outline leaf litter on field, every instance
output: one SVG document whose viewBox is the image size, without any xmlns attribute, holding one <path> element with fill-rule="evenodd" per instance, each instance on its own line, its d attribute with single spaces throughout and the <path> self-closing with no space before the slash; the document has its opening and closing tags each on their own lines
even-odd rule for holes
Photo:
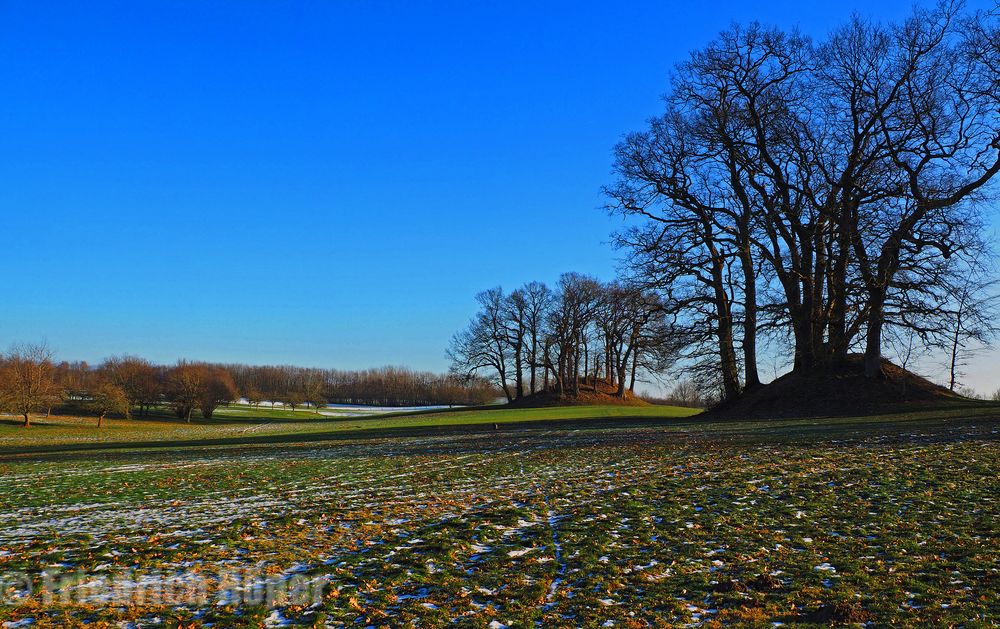
<svg viewBox="0 0 1000 629">
<path fill-rule="evenodd" d="M 0 465 L 9 484 L 0 501 L 0 570 L 37 572 L 52 566 L 102 575 L 124 569 L 221 575 L 235 568 L 262 568 L 279 579 L 301 574 L 328 581 L 321 605 L 257 611 L 226 603 L 176 609 L 94 605 L 64 610 L 46 609 L 31 601 L 9 604 L 0 614 L 6 623 L 31 619 L 34 626 L 62 626 L 67 622 L 181 621 L 230 626 L 317 624 L 323 625 L 600 626 L 863 622 L 922 624 L 995 623 L 1000 616 L 996 432 L 988 429 L 859 438 L 803 444 L 764 440 L 748 443 L 704 433 L 681 434 L 646 427 L 621 430 L 521 432 L 372 441 L 326 446 L 193 453 L 176 456 L 114 454 L 98 460 L 21 461 Z"/>
</svg>

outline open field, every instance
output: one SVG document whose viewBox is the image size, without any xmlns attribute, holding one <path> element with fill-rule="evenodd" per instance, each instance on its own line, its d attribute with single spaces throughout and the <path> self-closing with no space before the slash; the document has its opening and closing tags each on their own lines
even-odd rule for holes
<svg viewBox="0 0 1000 629">
<path fill-rule="evenodd" d="M 0 573 L 55 576 L 72 605 L 16 596 L 19 583 L 12 583 L 0 620 L 27 627 L 66 626 L 87 622 L 117 626 L 405 625 L 483 627 L 744 625 L 853 623 L 988 626 L 1000 623 L 1000 409 L 982 406 L 943 413 L 799 421 L 715 422 L 663 407 L 456 411 L 355 420 L 273 418 L 241 421 L 223 417 L 191 426 L 170 422 L 113 422 L 97 442 L 87 440 L 94 427 L 64 423 L 27 430 L 1 425 Z M 254 604 L 254 586 L 292 584 L 317 596 L 269 608 Z M 148 605 L 156 586 L 178 593 L 192 581 L 208 585 L 205 597 L 178 595 L 174 605 Z M 140 584 L 126 596 L 102 586 L 125 576 Z"/>
</svg>

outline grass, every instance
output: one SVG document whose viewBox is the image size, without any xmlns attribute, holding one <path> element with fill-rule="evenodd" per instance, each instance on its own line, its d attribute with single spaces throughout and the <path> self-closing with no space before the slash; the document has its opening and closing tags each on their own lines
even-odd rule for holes
<svg viewBox="0 0 1000 629">
<path fill-rule="evenodd" d="M 632 407 L 606 406 L 573 406 L 542 409 L 509 409 L 501 407 L 489 407 L 473 410 L 458 409 L 432 412 L 414 411 L 361 417 L 331 418 L 311 412 L 278 409 L 220 408 L 211 420 L 196 418 L 190 423 L 174 418 L 164 412 L 154 412 L 152 418 L 124 419 L 106 419 L 103 427 L 97 430 L 95 418 L 66 417 L 34 418 L 31 428 L 24 429 L 15 417 L 0 421 L 0 455 L 68 450 L 168 446 L 289 442 L 301 439 L 316 441 L 329 438 L 386 435 L 431 429 L 435 430 L 526 423 L 545 423 L 624 418 L 659 420 L 689 416 L 698 412 L 694 409 L 666 406 Z"/>
<path fill-rule="evenodd" d="M 138 423 L 114 422 L 111 440 L 97 448 L 75 432 L 96 428 L 61 424 L 17 433 L 13 426 L 0 427 L 2 439 L 50 432 L 58 440 L 44 449 L 35 441 L 13 441 L 1 459 L 0 573 L 55 571 L 85 575 L 65 589 L 92 594 L 94 579 L 139 570 L 168 575 L 200 575 L 210 582 L 235 568 L 265 567 L 275 579 L 326 580 L 316 605 L 254 606 L 221 601 L 171 606 L 87 604 L 66 606 L 26 597 L 0 608 L 0 623 L 32 620 L 32 627 L 98 625 L 254 627 L 287 623 L 309 626 L 457 626 L 468 627 L 744 625 L 852 623 L 987 626 L 1000 622 L 1000 425 L 996 406 L 942 412 L 801 421 L 720 422 L 671 408 L 484 409 L 357 419 L 221 418 L 191 426 L 151 420 L 146 429 L 176 431 L 151 447 Z M 262 425 L 263 435 L 230 432 Z M 16 448 L 36 448 L 28 455 L 9 454 Z M 136 437 L 143 449 L 124 446 Z"/>
</svg>

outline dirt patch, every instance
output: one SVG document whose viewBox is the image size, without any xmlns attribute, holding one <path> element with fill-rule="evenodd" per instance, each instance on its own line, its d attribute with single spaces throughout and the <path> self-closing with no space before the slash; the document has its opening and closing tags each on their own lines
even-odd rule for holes
<svg viewBox="0 0 1000 629">
<path fill-rule="evenodd" d="M 857 624 L 866 622 L 872 619 L 873 615 L 863 609 L 859 605 L 842 602 L 837 602 L 823 605 L 804 616 L 805 622 L 832 625 Z"/>
</svg>

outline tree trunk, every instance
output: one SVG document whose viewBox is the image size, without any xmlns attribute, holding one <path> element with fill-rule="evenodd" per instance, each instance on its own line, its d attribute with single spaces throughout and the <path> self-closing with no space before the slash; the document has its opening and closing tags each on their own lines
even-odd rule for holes
<svg viewBox="0 0 1000 629">
<path fill-rule="evenodd" d="M 744 308 L 745 312 L 743 328 L 743 348 L 745 368 L 745 387 L 750 388 L 758 386 L 760 381 L 757 364 L 757 346 L 756 342 L 757 322 L 756 281 L 752 255 L 747 245 L 741 253 L 741 264 L 743 268 L 745 301 Z"/>
<path fill-rule="evenodd" d="M 579 397 L 580 386 L 579 379 L 579 365 L 580 361 L 579 350 L 578 346 L 574 351 L 572 366 L 573 371 L 572 376 L 572 394 L 574 398 Z"/>
<path fill-rule="evenodd" d="M 737 364 L 734 346 L 732 317 L 727 295 L 723 287 L 722 272 L 722 264 L 720 260 L 713 271 L 713 275 L 717 275 L 714 288 L 716 310 L 718 318 L 716 333 L 719 347 L 721 373 L 725 398 L 729 399 L 737 396 L 740 392 Z"/>
<path fill-rule="evenodd" d="M 795 324 L 799 331 L 798 346 L 800 367 L 806 371 L 812 371 L 816 366 L 816 350 L 817 340 L 814 333 L 815 329 L 814 310 L 816 306 L 815 300 L 816 296 L 812 286 L 813 270 L 812 264 L 813 254 L 811 242 L 807 245 L 803 244 L 802 251 L 801 276 L 799 280 L 802 302 L 798 314 L 798 320 Z"/>
<path fill-rule="evenodd" d="M 955 331 L 952 342 L 950 361 L 950 370 L 949 391 L 955 391 L 957 380 L 957 363 L 960 344 L 960 340 L 962 328 L 962 309 L 965 304 L 961 304 L 959 307 Z"/>
<path fill-rule="evenodd" d="M 636 376 L 639 356 L 639 350 L 636 350 L 633 355 L 629 389 L 630 392 L 634 393 L 635 389 Z"/>
<path fill-rule="evenodd" d="M 23 427 L 29 427 L 30 425 L 30 421 L 29 414 L 30 413 L 26 412 L 22 414 L 24 419 L 22 426 Z"/>
<path fill-rule="evenodd" d="M 816 364 L 812 334 L 813 329 L 809 314 L 809 309 L 803 304 L 793 316 L 792 322 L 795 345 L 795 352 L 793 366 L 793 371 L 804 372 L 812 371 Z"/>
<path fill-rule="evenodd" d="M 509 384 L 504 373 L 501 377 L 501 388 L 503 392 L 508 403 L 510 403 L 514 398 L 511 392 Z"/>
<path fill-rule="evenodd" d="M 627 350 L 624 356 L 618 361 L 617 370 L 617 376 L 618 384 L 616 392 L 616 396 L 620 398 L 624 398 L 626 389 L 626 373 L 628 365 L 629 352 Z"/>
<path fill-rule="evenodd" d="M 103 420 L 106 414 L 102 413 L 99 416 L 97 426 L 100 429 L 102 426 Z"/>
<path fill-rule="evenodd" d="M 864 361 L 865 377 L 870 378 L 876 378 L 882 376 L 881 353 L 881 348 L 884 302 L 884 295 L 870 296 L 870 309 L 868 315 L 866 342 L 866 347 L 864 355 Z"/>
<path fill-rule="evenodd" d="M 833 367 L 841 368 L 846 366 L 849 340 L 847 334 L 847 288 L 846 277 L 848 264 L 850 227 L 847 218 L 847 210 L 843 207 L 840 211 L 843 215 L 840 221 L 836 240 L 838 249 L 834 264 L 832 264 L 828 276 L 828 292 L 830 304 L 830 312 L 828 324 L 829 351 Z"/>
<path fill-rule="evenodd" d="M 556 391 L 561 399 L 566 393 L 566 365 L 567 359 L 564 351 L 560 349 L 558 358 L 556 358 L 556 371 L 551 375 L 554 375 L 556 379 Z"/>
<path fill-rule="evenodd" d="M 523 364 L 522 347 L 520 343 L 518 343 L 515 349 L 515 384 L 516 398 L 519 399 L 524 397 L 524 375 Z"/>
<path fill-rule="evenodd" d="M 530 381 L 529 388 L 530 394 L 534 394 L 536 392 L 537 348 L 537 339 L 535 334 L 533 333 L 531 337 L 530 350 L 529 348 L 530 371 Z"/>
<path fill-rule="evenodd" d="M 812 293 L 810 314 L 812 350 L 815 360 L 820 361 L 824 353 L 824 340 L 827 329 L 828 315 L 824 301 L 824 289 L 829 261 L 827 254 L 827 245 L 824 234 L 826 222 L 824 218 L 815 228 L 813 252 L 814 252 L 814 264 L 810 289 Z"/>
<path fill-rule="evenodd" d="M 725 270 L 725 262 L 714 244 L 714 235 L 710 220 L 702 216 L 703 236 L 711 257 L 711 282 L 717 319 L 717 329 L 716 334 L 719 347 L 720 368 L 723 386 L 723 395 L 727 400 L 739 396 L 740 388 L 733 336 L 733 325 L 731 305 L 726 291 Z"/>
<path fill-rule="evenodd" d="M 740 160 L 736 142 L 727 136 L 726 147 L 728 155 L 727 165 L 729 169 L 730 183 L 742 207 L 742 212 L 737 219 L 737 239 L 740 265 L 743 273 L 744 287 L 744 302 L 743 347 L 745 370 L 745 388 L 752 388 L 760 384 L 756 354 L 757 350 L 756 337 L 757 328 L 756 273 L 751 247 L 752 238 L 751 219 L 753 208 L 740 174 Z"/>
</svg>

